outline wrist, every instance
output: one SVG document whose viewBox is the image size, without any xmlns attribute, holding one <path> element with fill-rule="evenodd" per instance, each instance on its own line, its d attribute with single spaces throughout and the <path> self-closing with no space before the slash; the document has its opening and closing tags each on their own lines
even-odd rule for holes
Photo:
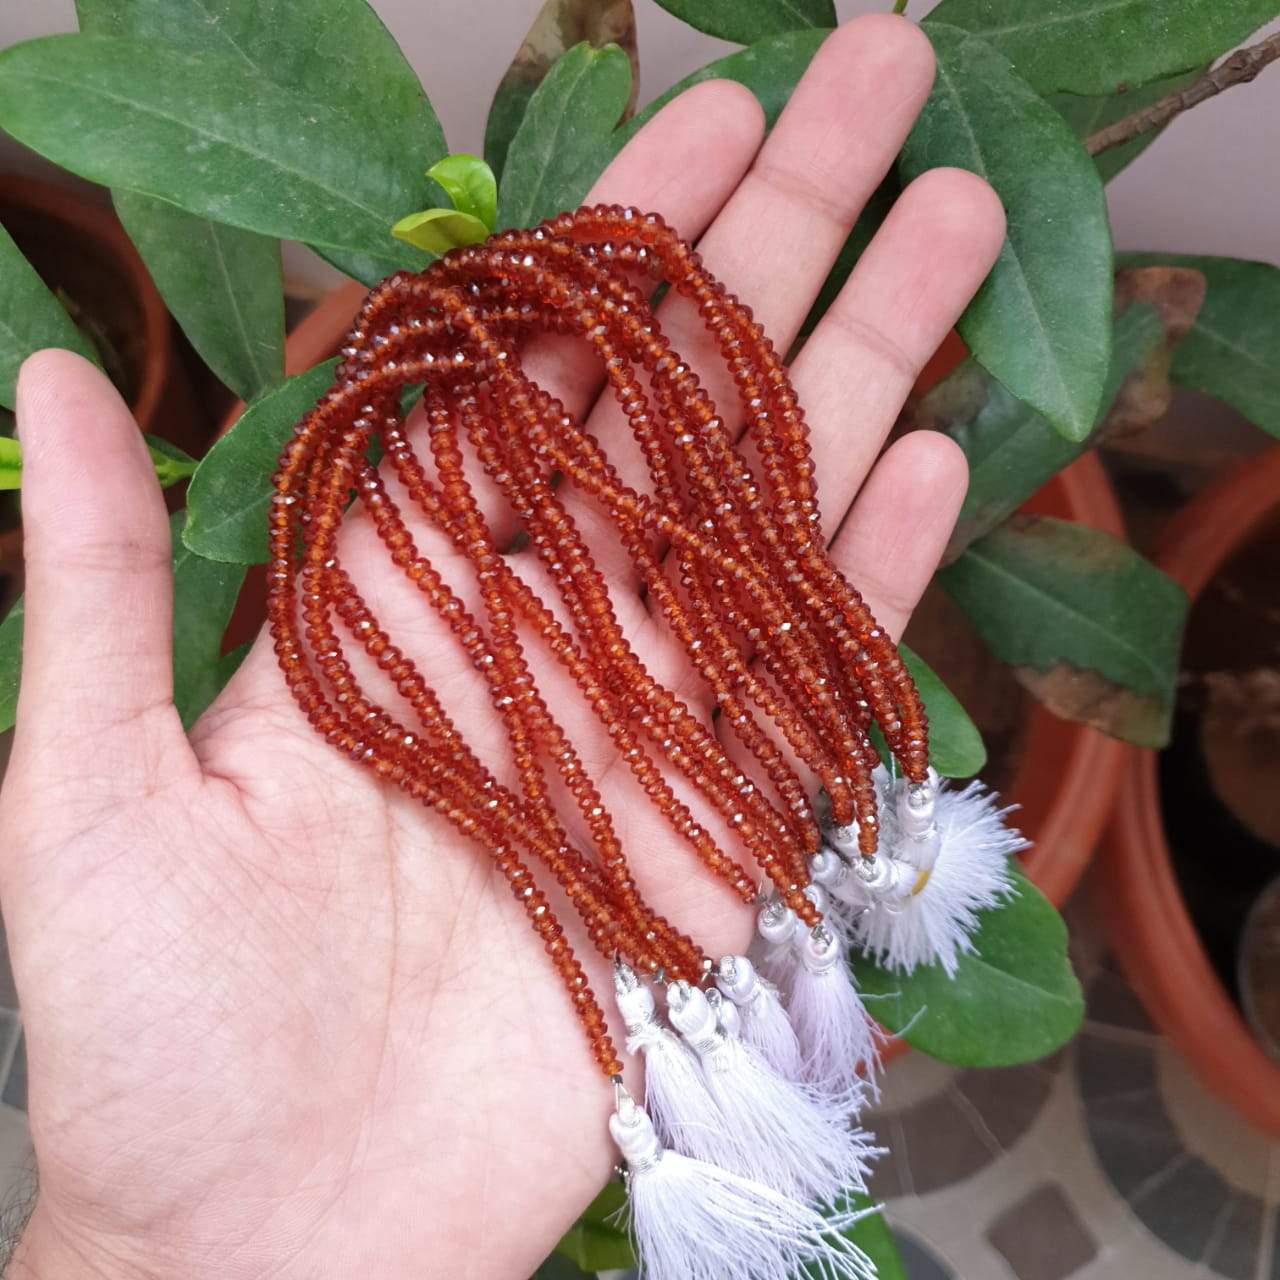
<svg viewBox="0 0 1280 1280">
<path fill-rule="evenodd" d="M 58 1277 L 74 1280 L 79 1276 L 114 1277 L 117 1273 L 89 1261 L 79 1249 L 75 1248 L 52 1226 L 38 1204 L 14 1244 L 3 1271 L 4 1280 L 53 1280 Z"/>
</svg>

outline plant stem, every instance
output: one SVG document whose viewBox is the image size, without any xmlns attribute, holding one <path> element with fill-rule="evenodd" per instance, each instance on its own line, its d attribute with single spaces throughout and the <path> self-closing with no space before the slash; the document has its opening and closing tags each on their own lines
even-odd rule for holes
<svg viewBox="0 0 1280 1280">
<path fill-rule="evenodd" d="M 1089 154 L 1095 156 L 1141 135 L 1162 127 L 1180 113 L 1233 86 L 1253 80 L 1263 68 L 1280 57 L 1280 32 L 1250 46 L 1240 49 L 1185 88 L 1172 93 L 1153 104 L 1095 132 L 1084 141 Z"/>
<path fill-rule="evenodd" d="M 894 3 L 892 12 L 896 14 L 904 14 L 907 6 L 908 0 L 894 0 Z"/>
</svg>

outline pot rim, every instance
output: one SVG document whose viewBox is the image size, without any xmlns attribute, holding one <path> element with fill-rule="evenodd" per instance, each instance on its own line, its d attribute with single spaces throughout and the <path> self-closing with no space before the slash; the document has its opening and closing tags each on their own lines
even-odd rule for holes
<svg viewBox="0 0 1280 1280">
<path fill-rule="evenodd" d="M 1157 1025 L 1189 1061 L 1204 1083 L 1261 1129 L 1280 1135 L 1280 1066 L 1264 1053 L 1214 970 L 1185 905 L 1173 868 L 1160 804 L 1156 751 L 1134 751 L 1126 770 L 1120 800 L 1106 837 L 1107 856 L 1100 860 L 1095 888 L 1110 942 Z M 1249 540 L 1280 503 L 1280 445 L 1238 464 L 1204 490 L 1169 523 L 1155 558 L 1157 564 L 1186 590 L 1193 603 L 1228 557 Z"/>
</svg>

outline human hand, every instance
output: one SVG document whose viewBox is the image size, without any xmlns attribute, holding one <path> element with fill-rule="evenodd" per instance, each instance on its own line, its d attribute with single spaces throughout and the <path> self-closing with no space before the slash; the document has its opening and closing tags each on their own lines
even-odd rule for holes
<svg viewBox="0 0 1280 1280">
<path fill-rule="evenodd" d="M 604 1125 L 610 1101 L 539 941 L 485 855 L 430 812 L 324 744 L 290 699 L 265 636 L 187 739 L 171 702 L 169 545 L 164 507 L 136 427 L 103 377 L 74 355 L 49 351 L 25 365 L 19 387 L 28 583 L 23 681 L 14 751 L 0 802 L 0 889 L 27 1031 L 31 1122 L 42 1187 L 12 1275 L 70 1277 L 507 1277 L 524 1280 L 602 1183 L 615 1157 Z M 655 208 L 699 246 L 709 269 L 748 303 L 780 350 L 789 347 L 858 211 L 888 169 L 928 92 L 934 61 L 925 36 L 904 20 L 876 15 L 849 23 L 826 42 L 762 150 L 759 105 L 731 82 L 704 83 L 668 106 L 620 155 L 588 198 Z M 956 446 L 936 433 L 909 434 L 876 459 L 912 382 L 992 265 L 1004 231 L 998 200 L 975 176 L 933 170 L 906 191 L 792 369 L 808 418 L 833 558 L 897 635 L 933 571 L 962 500 L 966 469 Z M 482 684 L 389 561 L 369 525 L 354 512 L 343 531 L 343 560 L 389 631 L 429 677 L 487 765 L 507 777 L 505 736 Z M 603 788 L 646 900 L 713 952 L 742 949 L 752 921 L 736 898 L 693 866 L 654 809 L 625 803 L 626 783 L 606 777 Z M 636 589 L 628 562 L 600 547 L 619 616 L 650 671 L 706 712 L 710 702 Z M 525 366 L 576 412 L 587 413 L 599 381 L 583 350 L 540 340 Z M 693 314 L 668 304 L 663 326 L 724 408 L 733 392 Z M 594 717 L 567 694 L 549 700 L 598 781 L 614 758 Z M 623 431 L 619 414 L 602 402 L 590 424 L 607 445 Z M 429 529 L 414 532 L 447 579 L 453 554 Z M 540 683 L 565 688 L 530 645 Z M 592 985 L 607 994 L 611 976 L 594 963 Z M 517 554 L 521 574 L 538 586 L 537 565 Z M 592 508 L 574 507 L 590 538 Z"/>
</svg>

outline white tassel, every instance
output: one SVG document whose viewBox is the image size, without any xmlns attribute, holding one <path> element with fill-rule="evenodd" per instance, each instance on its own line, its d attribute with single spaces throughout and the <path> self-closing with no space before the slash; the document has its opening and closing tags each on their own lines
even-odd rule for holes
<svg viewBox="0 0 1280 1280">
<path fill-rule="evenodd" d="M 850 924 L 870 903 L 870 898 L 855 869 L 857 864 L 829 847 L 825 846 L 809 859 L 810 874 L 813 882 L 826 890 L 833 909 L 844 917 L 846 924 Z"/>
<path fill-rule="evenodd" d="M 716 979 L 718 988 L 742 1013 L 741 1039 L 752 1048 L 784 1079 L 795 1081 L 801 1079 L 802 1057 L 795 1031 L 774 987 L 758 975 L 752 962 L 745 956 L 726 956 L 720 962 Z"/>
<path fill-rule="evenodd" d="M 799 923 L 798 916 L 780 899 L 775 897 L 764 903 L 757 916 L 757 930 L 750 954 L 757 971 L 769 981 L 785 1002 L 797 963 L 793 942 Z"/>
<path fill-rule="evenodd" d="M 797 939 L 798 967 L 788 1008 L 803 1057 L 805 1078 L 824 1094 L 840 1102 L 846 1099 L 856 1103 L 865 1088 L 875 1091 L 875 1078 L 880 1066 L 877 1027 L 866 1011 L 854 985 L 846 960 L 846 950 L 834 933 L 822 927 L 804 933 Z"/>
<path fill-rule="evenodd" d="M 805 895 L 815 907 L 824 926 L 837 938 L 842 950 L 847 949 L 849 920 L 841 913 L 835 910 L 831 895 L 825 887 L 818 883 L 812 883 L 803 890 Z M 792 939 L 793 948 L 797 948 L 797 957 L 806 932 L 805 928 L 798 924 Z M 796 981 L 797 976 L 793 975 L 792 982 Z"/>
<path fill-rule="evenodd" d="M 839 1232 L 862 1214 L 827 1221 L 808 1206 L 760 1184 L 662 1147 L 650 1119 L 620 1087 L 616 1111 L 610 1118 L 610 1130 L 628 1165 L 628 1224 L 645 1280 L 790 1280 L 805 1273 L 829 1280 L 875 1280 L 877 1270 L 869 1257 Z"/>
<path fill-rule="evenodd" d="M 724 1120 L 695 1055 L 658 1019 L 651 985 L 642 982 L 627 965 L 615 964 L 615 991 L 617 1004 L 628 1032 L 627 1052 L 643 1054 L 645 1062 L 645 1106 L 664 1144 L 690 1157 L 720 1163 L 734 1144 L 726 1137 Z"/>
<path fill-rule="evenodd" d="M 741 1041 L 726 1035 L 717 1025 L 716 1016 L 704 992 L 686 983 L 675 983 L 668 991 L 668 1016 L 701 1061 L 710 1088 L 724 1116 L 727 1129 L 737 1140 L 737 1151 L 725 1166 L 787 1194 L 825 1204 L 834 1204 L 841 1193 L 864 1189 L 868 1165 L 878 1152 L 863 1131 L 834 1124 L 811 1092 L 778 1076 Z"/>
<path fill-rule="evenodd" d="M 949 976 L 954 975 L 961 956 L 973 950 L 972 936 L 981 913 L 1011 894 L 1007 859 L 1029 844 L 1003 820 L 1011 810 L 998 808 L 996 797 L 976 781 L 960 791 L 951 790 L 931 775 L 929 783 L 898 783 L 895 837 L 885 846 L 892 855 L 895 884 L 885 891 L 872 890 L 873 903 L 854 923 L 854 938 L 863 948 L 890 969 L 908 973 L 918 966 L 939 963 Z"/>
</svg>

